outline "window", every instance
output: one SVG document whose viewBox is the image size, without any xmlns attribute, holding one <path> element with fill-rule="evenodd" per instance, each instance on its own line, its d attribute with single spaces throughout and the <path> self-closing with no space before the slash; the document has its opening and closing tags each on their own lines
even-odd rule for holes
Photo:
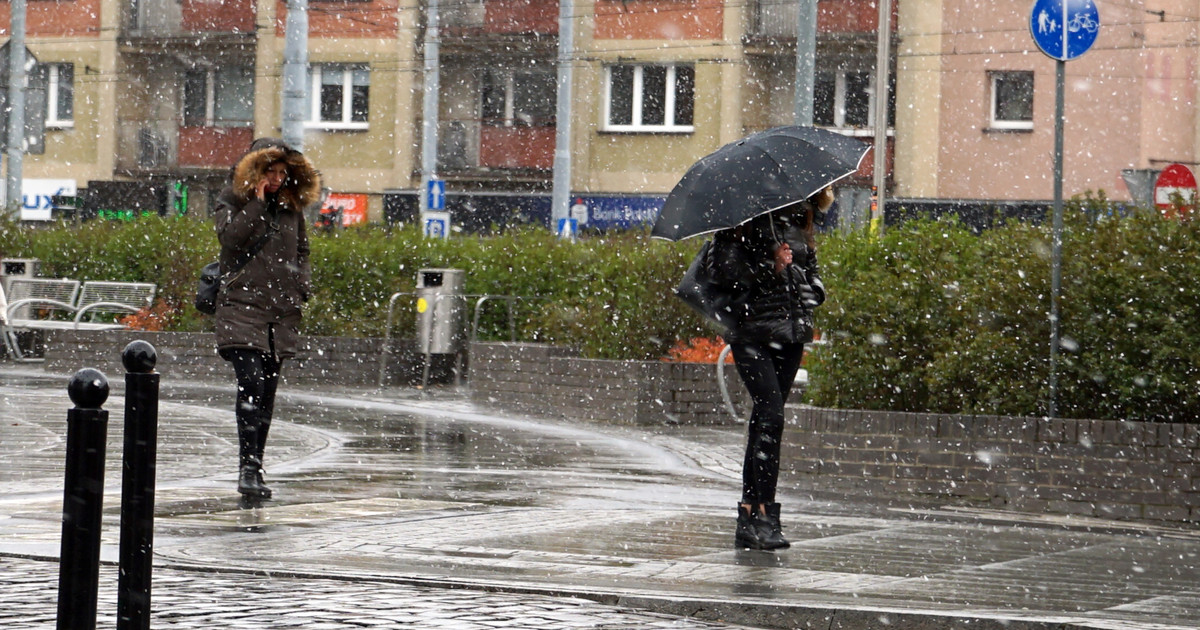
<svg viewBox="0 0 1200 630">
<path fill-rule="evenodd" d="M 555 125 L 557 80 L 554 72 L 538 71 L 517 71 L 487 70 L 484 77 L 481 99 L 481 116 L 485 124 L 510 127 L 514 126 L 537 127 Z"/>
<path fill-rule="evenodd" d="M 652 131 L 689 132 L 693 129 L 695 75 L 693 65 L 614 65 L 607 68 L 605 129 L 611 131 Z"/>
<path fill-rule="evenodd" d="M 186 71 L 184 79 L 183 112 L 183 125 L 191 127 L 244 127 L 253 125 L 254 72 L 252 67 L 235 65 L 216 68 L 199 68 Z"/>
<path fill-rule="evenodd" d="M 369 67 L 365 65 L 323 64 L 313 64 L 310 71 L 309 108 L 309 126 L 337 129 L 366 129 L 368 125 L 369 101 Z"/>
<path fill-rule="evenodd" d="M 990 129 L 1028 130 L 1033 129 L 1033 98 L 1034 76 L 1032 71 L 998 71 L 989 73 L 991 86 L 991 98 Z"/>
<path fill-rule="evenodd" d="M 849 128 L 874 128 L 874 80 L 872 72 L 839 70 L 834 72 L 819 72 L 815 75 L 813 118 L 815 125 Z"/>
<path fill-rule="evenodd" d="M 74 64 L 70 63 L 47 64 L 47 113 L 45 123 L 46 127 L 55 128 L 65 128 L 74 126 L 73 107 L 73 90 Z"/>
</svg>

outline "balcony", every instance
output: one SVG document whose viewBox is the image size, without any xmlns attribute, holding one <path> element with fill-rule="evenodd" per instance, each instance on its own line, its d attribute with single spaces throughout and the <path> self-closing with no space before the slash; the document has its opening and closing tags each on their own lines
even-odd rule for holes
<svg viewBox="0 0 1200 630">
<path fill-rule="evenodd" d="M 223 0 L 217 3 L 210 0 L 126 0 L 122 15 L 121 40 L 126 45 L 147 45 L 176 43 L 194 46 L 210 43 L 222 45 L 255 41 L 256 0 Z"/>
<path fill-rule="evenodd" d="M 541 0 L 463 0 L 443 6 L 441 20 L 442 35 L 449 37 L 491 37 L 556 35 L 558 30 L 558 2 Z"/>
<path fill-rule="evenodd" d="M 486 124 L 476 120 L 449 120 L 440 124 L 438 160 L 439 169 L 455 179 L 519 182 L 547 182 L 553 166 L 555 139 L 555 126 L 510 126 Z"/>
<path fill-rule="evenodd" d="M 817 11 L 817 33 L 822 36 L 830 36 L 836 39 L 849 36 L 858 36 L 873 40 L 878 27 L 878 9 L 875 0 L 819 0 Z M 790 0 L 756 0 L 750 6 L 747 39 L 751 41 L 780 41 L 795 42 L 799 19 L 799 7 L 797 2 Z M 896 17 L 894 13 L 891 23 L 894 31 L 896 23 Z"/>
<path fill-rule="evenodd" d="M 249 126 L 241 127 L 186 127 L 163 121 L 123 121 L 118 124 L 116 169 L 125 173 L 149 175 L 175 173 L 185 170 L 192 171 L 224 170 L 230 167 L 246 150 L 253 140 L 253 128 Z"/>
</svg>

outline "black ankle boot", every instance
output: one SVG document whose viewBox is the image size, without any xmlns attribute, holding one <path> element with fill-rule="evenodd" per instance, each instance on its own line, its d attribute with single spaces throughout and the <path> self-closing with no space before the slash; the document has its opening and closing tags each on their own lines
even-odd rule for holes
<svg viewBox="0 0 1200 630">
<path fill-rule="evenodd" d="M 778 548 L 786 548 L 790 547 L 790 542 L 785 539 L 781 533 L 780 510 L 780 504 L 776 503 L 767 503 L 765 506 L 765 515 L 761 515 L 765 525 L 769 528 L 769 532 L 764 541 L 773 549 Z"/>
<path fill-rule="evenodd" d="M 757 506 L 751 506 L 748 511 L 744 505 L 738 505 L 738 519 L 735 537 L 735 546 L 746 549 L 761 550 L 772 550 L 787 547 L 791 545 L 774 529 L 769 516 L 761 513 L 757 510 Z M 777 517 L 774 523 L 778 523 Z"/>
<path fill-rule="evenodd" d="M 265 483 L 263 475 L 264 471 L 260 465 L 256 473 L 256 479 L 258 484 L 261 488 L 261 496 L 264 498 L 272 498 L 272 491 Z"/>
<path fill-rule="evenodd" d="M 239 469 L 238 492 L 247 496 L 265 498 L 269 497 L 269 490 L 260 481 L 260 472 L 261 466 L 259 461 L 253 458 L 244 458 L 241 463 Z"/>
</svg>

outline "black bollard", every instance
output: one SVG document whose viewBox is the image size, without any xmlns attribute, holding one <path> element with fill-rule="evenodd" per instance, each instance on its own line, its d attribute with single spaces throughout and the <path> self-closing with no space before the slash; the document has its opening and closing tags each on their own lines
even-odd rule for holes
<svg viewBox="0 0 1200 630">
<path fill-rule="evenodd" d="M 96 620 L 103 486 L 108 412 L 100 408 L 109 395 L 109 385 L 104 373 L 87 367 L 75 373 L 68 383 L 68 394 L 76 406 L 68 411 L 62 536 L 61 541 L 57 625 L 58 630 L 95 630 Z"/>
<path fill-rule="evenodd" d="M 126 371 L 125 411 L 119 569 L 117 609 L 117 630 L 148 630 L 150 626 L 150 611 L 153 546 L 154 505 L 159 384 L 159 375 L 153 372 L 157 359 L 156 350 L 148 342 L 137 340 L 127 345 L 122 353 L 122 361 Z"/>
</svg>

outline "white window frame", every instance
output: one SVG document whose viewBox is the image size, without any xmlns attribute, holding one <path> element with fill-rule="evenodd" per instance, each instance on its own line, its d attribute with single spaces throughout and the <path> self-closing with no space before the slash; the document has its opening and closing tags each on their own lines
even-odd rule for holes
<svg viewBox="0 0 1200 630">
<path fill-rule="evenodd" d="M 45 127 L 58 129 L 73 128 L 75 124 L 74 117 L 74 100 L 73 96 L 74 80 L 74 75 L 72 71 L 72 118 L 60 118 L 58 108 L 60 84 L 60 74 L 62 66 L 71 66 L 73 71 L 74 64 L 70 62 L 56 62 L 47 64 L 47 81 L 46 104 L 47 108 L 45 122 Z"/>
<path fill-rule="evenodd" d="M 209 65 L 209 67 L 195 68 L 186 72 L 202 72 L 204 76 L 204 114 L 203 127 L 213 128 L 217 127 L 224 128 L 235 128 L 250 127 L 254 124 L 253 120 L 220 120 L 216 119 L 218 68 Z M 180 107 L 181 124 L 188 122 L 183 118 L 184 108 Z M 183 99 L 188 95 L 184 94 Z"/>
<path fill-rule="evenodd" d="M 849 135 L 859 135 L 866 136 L 873 135 L 877 101 L 874 87 L 876 82 L 874 72 L 854 69 L 846 69 L 840 68 L 833 71 L 834 81 L 833 128 L 846 131 Z M 868 104 L 867 125 L 860 127 L 846 125 L 847 75 L 853 73 L 866 73 L 869 88 L 867 92 Z"/>
<path fill-rule="evenodd" d="M 1031 118 L 1027 120 L 998 119 L 999 99 L 1000 94 L 997 84 L 998 79 L 1015 74 L 1024 74 L 1034 78 L 1032 71 L 1012 70 L 1010 71 L 988 71 L 989 85 L 989 102 L 990 106 L 989 115 L 989 128 L 999 130 L 1034 130 L 1034 122 L 1032 118 L 1032 100 L 1035 93 L 1031 84 L 1030 95 Z"/>
<path fill-rule="evenodd" d="M 503 80 L 501 84 L 503 88 L 504 108 L 502 125 L 494 125 L 509 128 L 518 126 L 541 127 L 553 127 L 553 124 L 527 125 L 518 125 L 516 115 L 516 80 L 519 75 L 526 75 L 545 74 L 552 80 L 556 79 L 552 72 L 536 72 L 531 70 L 507 68 L 494 70 L 495 74 L 499 74 Z M 551 116 L 557 113 L 552 111 Z"/>
<path fill-rule="evenodd" d="M 675 117 L 676 69 L 684 65 L 695 67 L 691 64 L 613 64 L 605 66 L 604 85 L 604 100 L 602 130 L 612 132 L 642 133 L 646 132 L 661 133 L 690 133 L 694 131 L 694 124 L 680 125 L 674 123 Z M 667 67 L 664 106 L 666 123 L 662 125 L 649 125 L 641 123 L 643 108 L 643 72 L 646 67 Z M 632 91 L 632 124 L 622 125 L 611 123 L 612 103 L 612 69 L 631 67 L 634 71 Z M 696 88 L 693 84 L 693 117 L 696 97 Z"/>
<path fill-rule="evenodd" d="M 308 116 L 304 124 L 305 128 L 336 130 L 369 130 L 369 121 L 352 121 L 353 74 L 355 70 L 366 70 L 368 74 L 367 85 L 370 86 L 370 68 L 368 63 L 314 63 L 309 65 L 308 80 Z M 320 119 L 322 74 L 327 69 L 337 68 L 343 72 L 342 85 L 342 115 L 340 121 L 325 121 Z M 368 96 L 368 119 L 370 105 Z"/>
</svg>

